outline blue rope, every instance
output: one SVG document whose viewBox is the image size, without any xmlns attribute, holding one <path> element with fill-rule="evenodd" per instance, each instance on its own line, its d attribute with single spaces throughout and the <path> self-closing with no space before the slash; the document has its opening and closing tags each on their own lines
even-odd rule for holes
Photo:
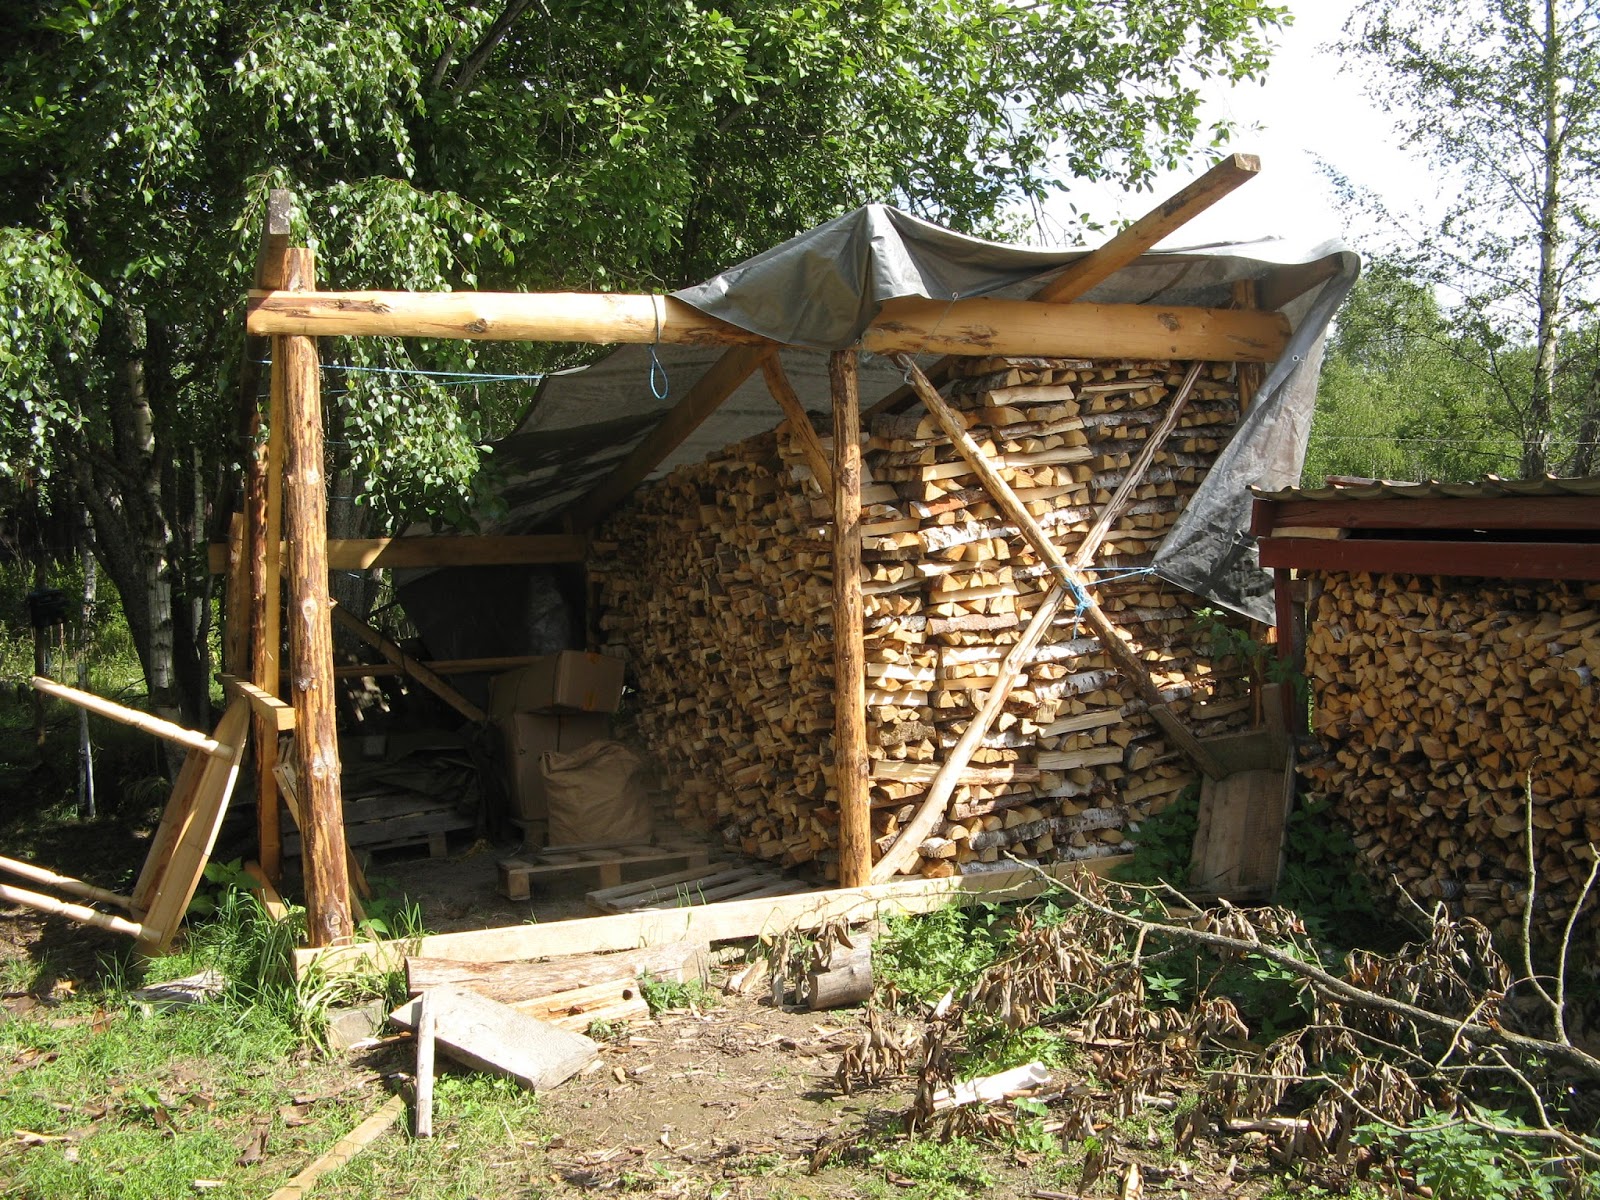
<svg viewBox="0 0 1600 1200">
<path fill-rule="evenodd" d="M 649 372 L 649 381 L 652 394 L 660 402 L 666 401 L 670 394 L 670 381 L 664 368 L 659 359 L 657 351 L 661 339 L 662 305 L 654 302 L 652 306 L 655 316 L 655 340 L 649 348 L 650 367 Z"/>
<path fill-rule="evenodd" d="M 1097 587 L 1131 578 L 1154 575 L 1154 568 L 1146 566 L 1134 568 L 1105 568 L 1083 567 L 1077 570 L 1083 574 L 1093 574 L 1100 577 L 1093 581 L 1093 586 Z M 1092 602 L 1090 595 L 1075 579 L 1064 577 L 1069 593 L 1075 600 L 1071 638 L 1076 638 L 1079 632 L 1082 615 Z"/>
</svg>

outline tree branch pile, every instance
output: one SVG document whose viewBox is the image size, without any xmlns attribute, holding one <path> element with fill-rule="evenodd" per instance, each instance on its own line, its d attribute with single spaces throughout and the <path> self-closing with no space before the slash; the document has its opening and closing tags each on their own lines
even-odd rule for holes
<svg viewBox="0 0 1600 1200">
<path fill-rule="evenodd" d="M 1062 1113 L 1058 1126 L 1069 1139 L 1150 1105 L 1175 1112 L 1180 1154 L 1202 1133 L 1268 1135 L 1276 1157 L 1367 1168 L 1376 1160 L 1359 1146 L 1374 1130 L 1399 1138 L 1464 1126 L 1537 1148 L 1541 1170 L 1573 1174 L 1600 1168 L 1600 1109 L 1587 1099 L 1600 1084 L 1600 1058 L 1569 1036 L 1564 976 L 1536 981 L 1518 975 L 1497 951 L 1487 927 L 1436 906 L 1424 937 L 1388 956 L 1356 951 L 1337 964 L 1325 963 L 1297 916 L 1279 909 L 1193 908 L 1175 891 L 1134 888 L 1080 875 L 1050 898 L 1068 909 L 1019 909 L 1007 952 L 961 990 L 947 995 L 913 1027 L 894 1034 L 886 1014 L 870 1010 L 862 1043 L 840 1061 L 839 1082 L 846 1087 L 880 1083 L 911 1062 L 917 1094 L 905 1117 L 907 1130 L 946 1137 L 1002 1131 L 1017 1117 L 1011 1106 L 943 1106 L 935 1101 L 955 1086 L 963 1055 L 1023 1029 L 1046 1027 L 1080 1047 L 1099 1089 L 1066 1086 L 1042 1098 Z M 1531 989 L 1544 1007 L 1537 1022 L 1522 1022 L 1507 996 Z"/>
</svg>

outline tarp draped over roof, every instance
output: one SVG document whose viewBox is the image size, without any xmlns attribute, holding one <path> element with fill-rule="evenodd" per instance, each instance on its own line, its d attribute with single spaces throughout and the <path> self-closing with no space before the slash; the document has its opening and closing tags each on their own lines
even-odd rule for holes
<svg viewBox="0 0 1600 1200">
<path fill-rule="evenodd" d="M 1310 245 L 1265 241 L 1149 253 L 1087 293 L 1086 302 L 1229 307 L 1235 281 L 1264 279 L 1278 267 L 1332 259 L 1333 275 L 1285 307 L 1293 331 L 1283 358 L 1272 366 L 1244 422 L 1155 558 L 1157 574 L 1239 612 L 1271 622 L 1270 577 L 1258 567 L 1248 534 L 1249 486 L 1276 488 L 1297 484 L 1310 427 L 1323 333 L 1360 269 L 1357 257 L 1336 241 Z M 842 216 L 675 295 L 698 309 L 797 349 L 783 352 L 784 367 L 808 410 L 829 410 L 825 350 L 851 346 L 886 301 L 902 297 L 954 300 L 978 296 L 1027 297 L 1059 270 L 1088 252 L 1024 249 L 963 236 L 886 206 L 873 205 Z M 506 516 L 495 525 L 498 532 L 532 532 L 579 500 L 634 448 L 720 355 L 716 348 L 662 346 L 654 348 L 671 386 L 664 401 L 650 387 L 651 347 L 625 346 L 590 369 L 544 380 L 519 430 L 495 446 L 494 468 L 505 480 Z M 772 426 L 782 418 L 757 372 L 660 465 L 652 478 Z M 860 389 L 864 408 L 902 384 L 901 372 L 884 360 L 864 355 Z"/>
</svg>

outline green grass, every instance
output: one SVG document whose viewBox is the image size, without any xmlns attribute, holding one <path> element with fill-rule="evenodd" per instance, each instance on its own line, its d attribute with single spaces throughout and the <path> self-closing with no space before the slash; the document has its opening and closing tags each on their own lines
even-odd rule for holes
<svg viewBox="0 0 1600 1200">
<path fill-rule="evenodd" d="M 968 1139 L 953 1139 L 947 1142 L 917 1139 L 890 1146 L 874 1155 L 871 1163 L 883 1170 L 886 1182 L 893 1186 L 894 1194 L 913 1200 L 962 1200 L 995 1185 L 999 1178 L 989 1167 L 983 1148 Z"/>
</svg>

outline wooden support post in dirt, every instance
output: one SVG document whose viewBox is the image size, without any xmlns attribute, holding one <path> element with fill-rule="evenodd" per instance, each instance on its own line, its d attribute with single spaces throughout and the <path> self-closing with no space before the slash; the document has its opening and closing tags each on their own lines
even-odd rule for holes
<svg viewBox="0 0 1600 1200">
<path fill-rule="evenodd" d="M 282 338 L 283 413 L 287 444 L 286 517 L 289 556 L 290 678 L 295 720 L 296 766 L 304 818 L 302 858 L 306 889 L 308 943 L 314 947 L 341 943 L 353 934 L 341 792 L 340 765 L 333 688 L 333 661 L 326 542 L 327 538 L 324 445 L 318 354 L 314 338 L 293 336 Z M 299 284 L 310 288 L 315 275 L 311 251 L 297 248 L 290 252 Z"/>
<path fill-rule="evenodd" d="M 432 692 L 466 719 L 478 723 L 487 721 L 487 714 L 441 678 L 438 674 L 422 663 L 405 654 L 403 650 L 380 632 L 339 606 L 334 605 L 332 611 L 333 619 L 338 625 L 378 651 L 391 663 L 419 684 Z"/>
<path fill-rule="evenodd" d="M 255 375 L 253 361 L 245 373 L 251 389 L 251 453 L 247 461 L 245 496 L 250 595 L 250 676 L 255 686 L 277 697 L 280 683 L 281 623 L 282 491 L 285 456 L 283 405 L 283 337 L 271 338 L 266 441 L 260 438 L 260 409 L 253 394 Z M 281 881 L 281 834 L 274 774 L 279 749 L 276 734 L 263 719 L 255 722 L 256 812 L 259 861 L 266 876 L 275 883 Z M 277 289 L 291 286 L 289 255 L 291 196 L 285 189 L 269 192 L 267 219 L 258 254 L 256 281 L 260 288 Z"/>
<path fill-rule="evenodd" d="M 417 1138 L 432 1138 L 433 1092 L 435 1049 L 435 1014 L 430 992 L 424 991 L 417 1000 L 415 1093 L 414 1098 L 414 1133 Z"/>
<path fill-rule="evenodd" d="M 1307 732 L 1307 716 L 1306 707 L 1291 681 L 1304 676 L 1304 645 L 1300 606 L 1295 602 L 1293 573 L 1289 568 L 1277 568 L 1273 570 L 1276 625 L 1276 652 L 1284 671 L 1280 690 L 1285 728 L 1292 738 Z"/>
<path fill-rule="evenodd" d="M 833 490 L 833 474 L 826 452 L 811 423 L 809 416 L 783 369 L 778 353 L 774 348 L 762 358 L 761 368 L 769 391 L 784 413 L 794 437 L 824 496 L 831 498 Z"/>
<path fill-rule="evenodd" d="M 865 665 L 863 600 L 861 582 L 861 483 L 860 416 L 856 350 L 835 351 L 829 365 L 833 410 L 834 445 L 832 562 L 835 665 L 835 769 L 839 816 L 840 883 L 845 887 L 859 887 L 870 881 L 872 862 L 868 757 L 865 723 Z"/>
</svg>

